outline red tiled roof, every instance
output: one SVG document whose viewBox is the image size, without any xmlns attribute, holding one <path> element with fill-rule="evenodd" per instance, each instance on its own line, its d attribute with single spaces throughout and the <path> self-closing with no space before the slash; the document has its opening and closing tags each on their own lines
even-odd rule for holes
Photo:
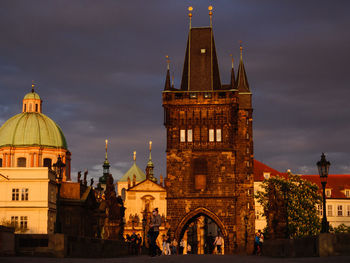
<svg viewBox="0 0 350 263">
<path fill-rule="evenodd" d="M 326 189 L 331 189 L 331 198 L 338 199 L 346 198 L 350 198 L 345 196 L 345 190 L 350 190 L 350 174 L 345 174 L 343 175 L 328 175 L 327 186 L 326 184 Z M 286 173 L 282 173 L 266 165 L 259 161 L 254 160 L 254 181 L 258 182 L 262 182 L 264 179 L 264 173 L 270 173 L 270 176 L 281 176 L 286 178 L 289 175 Z M 305 179 L 311 182 L 316 184 L 319 188 L 319 192 L 322 193 L 322 188 L 319 175 L 301 175 L 302 179 Z"/>
<path fill-rule="evenodd" d="M 326 184 L 326 189 L 331 189 L 331 196 L 330 198 L 340 199 L 345 198 L 350 198 L 345 196 L 345 189 L 350 190 L 350 174 L 340 175 L 334 175 L 330 174 L 332 175 L 328 175 L 327 186 Z M 322 193 L 322 187 L 319 175 L 301 175 L 303 179 L 305 179 L 314 183 L 317 184 L 320 190 L 318 191 Z"/>
</svg>

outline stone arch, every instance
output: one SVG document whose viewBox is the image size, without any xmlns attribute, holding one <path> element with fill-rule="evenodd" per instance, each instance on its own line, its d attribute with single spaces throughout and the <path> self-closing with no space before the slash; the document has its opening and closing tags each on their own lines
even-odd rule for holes
<svg viewBox="0 0 350 263">
<path fill-rule="evenodd" d="M 203 214 L 211 218 L 217 225 L 220 229 L 224 238 L 227 237 L 227 233 L 226 229 L 224 225 L 218 216 L 214 213 L 208 209 L 203 207 L 200 207 L 188 213 L 183 217 L 181 221 L 178 225 L 175 231 L 175 238 L 178 240 L 180 240 L 180 236 L 183 229 L 185 227 L 189 220 L 190 220 L 198 215 Z"/>
</svg>

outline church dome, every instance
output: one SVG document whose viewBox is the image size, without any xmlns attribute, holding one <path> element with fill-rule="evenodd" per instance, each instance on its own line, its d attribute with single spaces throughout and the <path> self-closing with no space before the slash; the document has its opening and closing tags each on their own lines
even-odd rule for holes
<svg viewBox="0 0 350 263">
<path fill-rule="evenodd" d="M 33 91 L 29 93 L 24 96 L 24 100 L 31 99 L 41 100 L 40 99 L 39 93 L 38 95 L 37 93 Z"/>
<path fill-rule="evenodd" d="M 42 147 L 59 148 L 67 149 L 67 144 L 63 133 L 59 126 L 51 119 L 42 113 L 36 112 L 23 112 L 16 115 L 6 121 L 0 129 L 0 147 L 10 146 L 15 147 L 38 146 Z M 38 99 L 39 95 L 35 93 L 30 93 L 25 96 L 33 95 L 37 97 L 34 99 Z"/>
</svg>

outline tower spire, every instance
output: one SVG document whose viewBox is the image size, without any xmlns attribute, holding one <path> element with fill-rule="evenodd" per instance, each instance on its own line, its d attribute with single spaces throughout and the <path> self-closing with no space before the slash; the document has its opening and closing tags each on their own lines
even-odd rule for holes
<svg viewBox="0 0 350 263">
<path fill-rule="evenodd" d="M 193 7 L 191 6 L 188 7 L 189 15 L 188 13 L 189 19 L 189 27 L 191 30 L 192 26 L 191 21 L 192 17 L 192 13 L 191 12 L 193 11 Z"/>
<path fill-rule="evenodd" d="M 165 84 L 164 90 L 167 91 L 167 90 L 171 90 L 170 79 L 170 60 L 168 55 L 166 55 L 167 70 Z"/>
<path fill-rule="evenodd" d="M 108 141 L 106 138 L 105 143 L 105 160 L 108 161 Z"/>
<path fill-rule="evenodd" d="M 152 141 L 150 141 L 149 144 L 149 160 L 146 167 L 146 178 L 151 180 L 155 182 L 158 180 L 154 177 L 154 171 L 153 173 L 154 167 L 154 165 L 152 161 L 151 150 L 152 152 Z"/>
<path fill-rule="evenodd" d="M 133 158 L 135 164 L 136 162 L 136 151 L 133 152 Z"/>
<path fill-rule="evenodd" d="M 210 26 L 212 29 L 212 19 L 213 11 L 212 13 L 213 8 L 214 7 L 210 5 L 208 8 L 209 12 L 210 22 Z"/>
<path fill-rule="evenodd" d="M 238 91 L 241 92 L 250 92 L 250 90 L 249 86 L 245 69 L 243 61 L 243 52 L 242 41 L 240 41 L 240 61 L 238 70 L 237 75 L 237 79 L 236 83 Z"/>
<path fill-rule="evenodd" d="M 235 87 L 235 81 L 234 66 L 234 61 L 233 56 L 234 55 L 230 54 L 232 63 L 231 68 L 231 77 L 230 84 L 232 89 L 236 88 Z"/>
<path fill-rule="evenodd" d="M 31 92 L 34 93 L 34 86 L 35 88 L 34 80 L 32 80 L 32 87 Z"/>
</svg>

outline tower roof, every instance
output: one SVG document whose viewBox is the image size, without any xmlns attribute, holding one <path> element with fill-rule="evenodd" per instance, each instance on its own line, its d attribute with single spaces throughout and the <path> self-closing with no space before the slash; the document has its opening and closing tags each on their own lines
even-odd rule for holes
<svg viewBox="0 0 350 263">
<path fill-rule="evenodd" d="M 243 61 L 243 57 L 242 52 L 243 54 L 243 49 L 241 45 L 240 47 L 240 61 L 237 75 L 237 79 L 236 83 L 238 91 L 241 92 L 250 92 L 250 90 L 246 73 Z"/>
<path fill-rule="evenodd" d="M 181 90 L 192 91 L 198 91 L 221 90 L 221 84 L 218 64 L 212 27 L 202 27 L 200 28 L 191 28 L 189 34 L 187 44 L 185 59 L 183 70 L 181 86 Z"/>
<path fill-rule="evenodd" d="M 134 175 L 136 176 L 136 182 L 138 182 L 142 181 L 146 179 L 146 175 L 137 165 L 135 160 L 133 164 L 130 168 L 123 176 L 119 181 L 120 182 L 127 182 L 129 177 L 131 181 L 132 180 Z"/>
</svg>

